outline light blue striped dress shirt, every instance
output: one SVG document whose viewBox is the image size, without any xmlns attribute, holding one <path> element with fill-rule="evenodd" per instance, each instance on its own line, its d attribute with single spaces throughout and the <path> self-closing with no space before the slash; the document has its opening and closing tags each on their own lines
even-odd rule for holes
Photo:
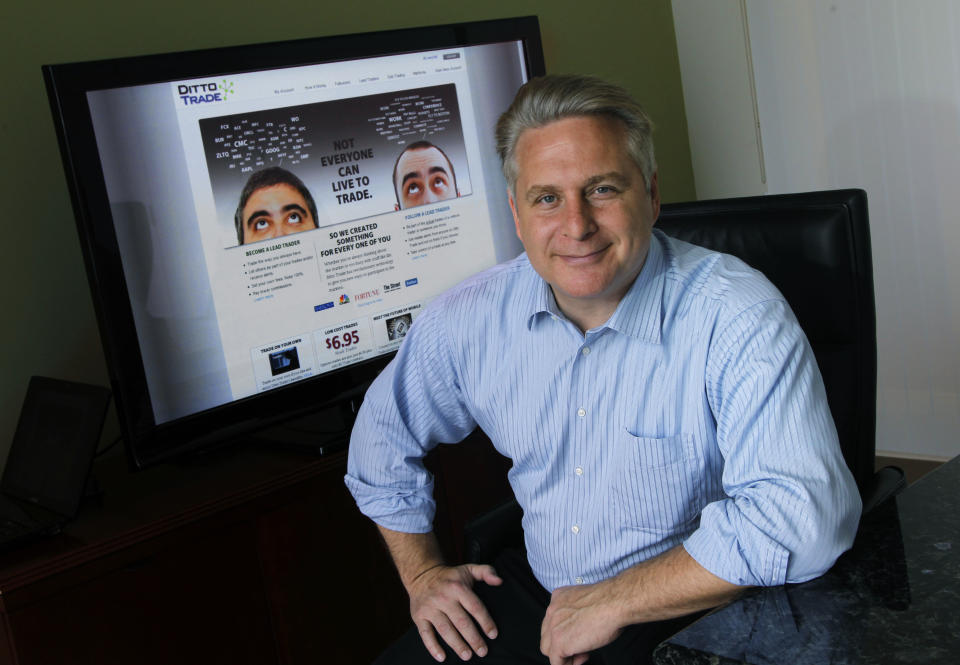
<svg viewBox="0 0 960 665">
<path fill-rule="evenodd" d="M 346 481 L 362 512 L 390 530 L 421 533 L 431 530 L 434 508 L 432 479 L 420 460 L 435 444 L 461 441 L 478 424 L 501 453 L 514 461 L 508 478 L 524 513 L 523 525 L 530 566 L 545 589 L 599 581 L 682 543 L 691 556 L 713 574 L 738 585 L 770 585 L 803 581 L 823 573 L 852 542 L 860 511 L 860 497 L 841 455 L 819 372 L 807 340 L 779 292 L 760 274 L 737 259 L 675 240 L 655 230 L 644 268 L 608 322 L 583 334 L 559 312 L 549 288 L 523 256 L 477 275 L 435 300 L 416 320 L 395 359 L 370 388 L 353 431 Z"/>
</svg>

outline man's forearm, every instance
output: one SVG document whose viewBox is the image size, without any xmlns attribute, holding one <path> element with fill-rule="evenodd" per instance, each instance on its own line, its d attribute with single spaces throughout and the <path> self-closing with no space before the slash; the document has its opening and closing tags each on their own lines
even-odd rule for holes
<svg viewBox="0 0 960 665">
<path fill-rule="evenodd" d="M 732 599 L 747 587 L 732 584 L 706 570 L 680 545 L 659 556 L 631 567 L 604 583 L 622 611 L 625 625 L 670 619 L 717 606 Z"/>
<path fill-rule="evenodd" d="M 553 592 L 541 632 L 541 650 L 554 663 L 583 662 L 586 654 L 613 641 L 625 626 L 673 618 L 716 606 L 730 600 L 745 588 L 730 583 L 712 574 L 697 563 L 681 545 L 655 558 L 638 564 L 607 580 L 592 585 L 561 587 Z"/>
<path fill-rule="evenodd" d="M 426 571 L 444 564 L 438 542 L 433 532 L 423 533 L 407 533 L 395 531 L 379 525 L 377 526 L 387 546 L 403 584 L 409 593 L 411 583 Z"/>
</svg>

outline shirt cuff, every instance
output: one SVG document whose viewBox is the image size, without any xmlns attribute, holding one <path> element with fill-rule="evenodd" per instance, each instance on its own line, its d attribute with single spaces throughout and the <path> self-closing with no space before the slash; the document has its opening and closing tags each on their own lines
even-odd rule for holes
<svg viewBox="0 0 960 665">
<path fill-rule="evenodd" d="M 435 511 L 435 503 L 433 499 L 433 483 L 414 490 L 388 489 L 369 485 L 347 474 L 344 479 L 347 487 L 353 496 L 361 512 L 379 525 L 394 531 L 409 533 L 426 533 L 432 531 Z"/>
<path fill-rule="evenodd" d="M 758 530 L 752 528 L 748 542 L 728 524 L 709 524 L 704 522 L 712 505 L 706 508 L 701 518 L 701 525 L 683 544 L 688 554 L 709 572 L 733 584 L 745 586 L 776 586 L 785 584 L 790 553 L 787 549 Z"/>
</svg>

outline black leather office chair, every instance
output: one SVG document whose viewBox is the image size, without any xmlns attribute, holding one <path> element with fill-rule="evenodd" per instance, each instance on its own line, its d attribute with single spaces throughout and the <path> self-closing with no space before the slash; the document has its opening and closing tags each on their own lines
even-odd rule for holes
<svg viewBox="0 0 960 665">
<path fill-rule="evenodd" d="M 903 471 L 891 466 L 874 473 L 876 421 L 876 324 L 867 200 L 864 190 L 829 191 L 664 204 L 656 227 L 668 235 L 738 257 L 765 274 L 777 286 L 794 311 L 811 344 L 824 379 L 830 408 L 836 424 L 842 452 L 862 495 L 865 513 L 905 486 Z M 469 523 L 465 530 L 465 552 L 470 561 L 489 561 L 506 542 L 516 542 L 520 534 L 520 507 L 514 502 L 509 502 Z"/>
</svg>

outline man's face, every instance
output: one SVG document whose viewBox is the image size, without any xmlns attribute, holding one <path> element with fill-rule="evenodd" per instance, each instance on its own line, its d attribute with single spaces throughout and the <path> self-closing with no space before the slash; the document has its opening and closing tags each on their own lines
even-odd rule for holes
<svg viewBox="0 0 960 665">
<path fill-rule="evenodd" d="M 422 205 L 456 197 L 458 195 L 451 165 L 440 150 L 434 147 L 410 150 L 401 155 L 396 165 L 395 184 L 401 209 Z"/>
<path fill-rule="evenodd" d="M 318 228 L 316 223 L 303 196 L 293 186 L 286 184 L 278 184 L 256 190 L 248 199 L 242 211 L 242 221 L 244 229 L 244 244 Z"/>
<path fill-rule="evenodd" d="M 588 322 L 592 328 L 609 318 L 641 269 L 649 247 L 652 227 L 659 214 L 659 195 L 654 174 L 649 195 L 640 168 L 631 160 L 625 148 L 625 130 L 620 121 L 602 116 L 589 116 L 563 119 L 522 133 L 516 145 L 517 180 L 515 197 L 511 192 L 510 199 L 518 235 L 534 268 L 550 284 L 560 309 L 577 323 Z"/>
</svg>

